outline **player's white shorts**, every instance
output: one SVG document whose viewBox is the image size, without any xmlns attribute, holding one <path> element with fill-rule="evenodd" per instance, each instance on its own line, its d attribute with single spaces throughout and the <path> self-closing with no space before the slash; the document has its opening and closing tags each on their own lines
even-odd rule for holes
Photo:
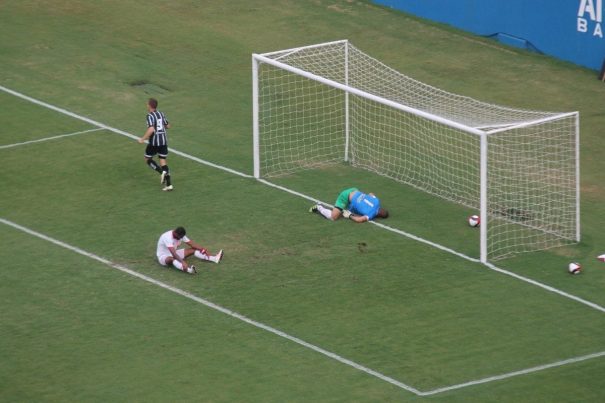
<svg viewBox="0 0 605 403">
<path fill-rule="evenodd" d="M 164 266 L 167 266 L 166 261 L 167 258 L 171 258 L 174 256 L 170 255 L 159 255 L 161 256 L 157 256 L 158 260 L 159 263 Z M 176 250 L 177 255 L 182 259 L 186 258 L 185 257 L 185 250 L 183 249 L 180 249 Z"/>
</svg>

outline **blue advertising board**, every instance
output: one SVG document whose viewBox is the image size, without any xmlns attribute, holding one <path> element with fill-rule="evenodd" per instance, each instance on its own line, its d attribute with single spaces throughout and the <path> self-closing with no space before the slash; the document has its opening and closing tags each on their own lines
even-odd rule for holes
<svg viewBox="0 0 605 403">
<path fill-rule="evenodd" d="M 373 0 L 377 4 L 394 8 L 424 18 L 443 23 L 483 36 L 494 37 L 508 44 L 521 46 L 593 69 L 600 69 L 605 57 L 605 41 L 603 31 L 603 0 Z"/>
</svg>

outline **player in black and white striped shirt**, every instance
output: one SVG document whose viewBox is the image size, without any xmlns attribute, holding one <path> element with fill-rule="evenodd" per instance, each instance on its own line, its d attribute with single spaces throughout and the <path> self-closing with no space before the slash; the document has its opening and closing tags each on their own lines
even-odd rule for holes
<svg viewBox="0 0 605 403">
<path fill-rule="evenodd" d="M 145 151 L 145 159 L 147 164 L 161 175 L 161 182 L 164 186 L 162 190 L 167 191 L 174 190 L 171 181 L 170 172 L 166 161 L 168 153 L 167 134 L 167 129 L 170 128 L 170 124 L 163 113 L 157 110 L 158 102 L 155 98 L 150 98 L 147 103 L 148 114 L 147 115 L 147 129 L 144 135 L 139 139 L 139 143 L 144 143 L 147 139 L 149 141 Z M 153 157 L 157 153 L 159 157 L 159 165 L 154 161 Z"/>
</svg>

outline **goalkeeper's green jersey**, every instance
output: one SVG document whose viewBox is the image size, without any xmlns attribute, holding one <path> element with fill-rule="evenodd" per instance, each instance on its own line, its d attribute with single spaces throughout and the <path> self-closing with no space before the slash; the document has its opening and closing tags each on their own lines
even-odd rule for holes
<svg viewBox="0 0 605 403">
<path fill-rule="evenodd" d="M 349 205 L 349 195 L 354 192 L 359 190 L 358 189 L 353 187 L 354 188 L 349 188 L 342 191 L 337 198 L 337 199 L 335 203 L 335 207 L 340 209 L 343 210 L 347 209 Z"/>
</svg>

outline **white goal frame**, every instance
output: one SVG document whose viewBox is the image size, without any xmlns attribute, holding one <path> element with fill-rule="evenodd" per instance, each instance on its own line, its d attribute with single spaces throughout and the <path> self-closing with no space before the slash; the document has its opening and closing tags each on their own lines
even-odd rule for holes
<svg viewBox="0 0 605 403">
<path fill-rule="evenodd" d="M 253 137 L 253 174 L 256 179 L 261 178 L 261 150 L 260 141 L 261 135 L 259 96 L 259 71 L 262 65 L 266 64 L 301 77 L 311 80 L 342 91 L 344 95 L 344 138 L 343 161 L 349 161 L 350 133 L 349 96 L 353 95 L 395 109 L 478 137 L 480 142 L 479 163 L 480 168 L 479 187 L 479 213 L 482 218 L 480 229 L 480 260 L 485 264 L 488 260 L 488 233 L 490 212 L 488 210 L 488 157 L 491 137 L 502 133 L 539 125 L 561 119 L 571 119 L 575 124 L 574 154 L 575 164 L 575 237 L 566 241 L 580 242 L 580 203 L 579 128 L 579 112 L 559 113 L 544 112 L 542 116 L 538 112 L 526 111 L 543 117 L 499 124 L 493 123 L 483 126 L 473 126 L 449 117 L 445 117 L 420 108 L 413 107 L 361 89 L 349 84 L 349 50 L 351 46 L 347 40 L 336 41 L 260 54 L 252 54 Z M 340 82 L 314 73 L 282 61 L 284 57 L 303 51 L 335 45 L 344 47 L 344 79 Z M 485 104 L 506 111 L 521 112 L 525 111 Z M 427 87 L 434 88 L 425 84 L 419 83 Z M 403 75 L 391 69 L 394 73 Z M 466 98 L 474 102 L 482 103 Z"/>
</svg>

